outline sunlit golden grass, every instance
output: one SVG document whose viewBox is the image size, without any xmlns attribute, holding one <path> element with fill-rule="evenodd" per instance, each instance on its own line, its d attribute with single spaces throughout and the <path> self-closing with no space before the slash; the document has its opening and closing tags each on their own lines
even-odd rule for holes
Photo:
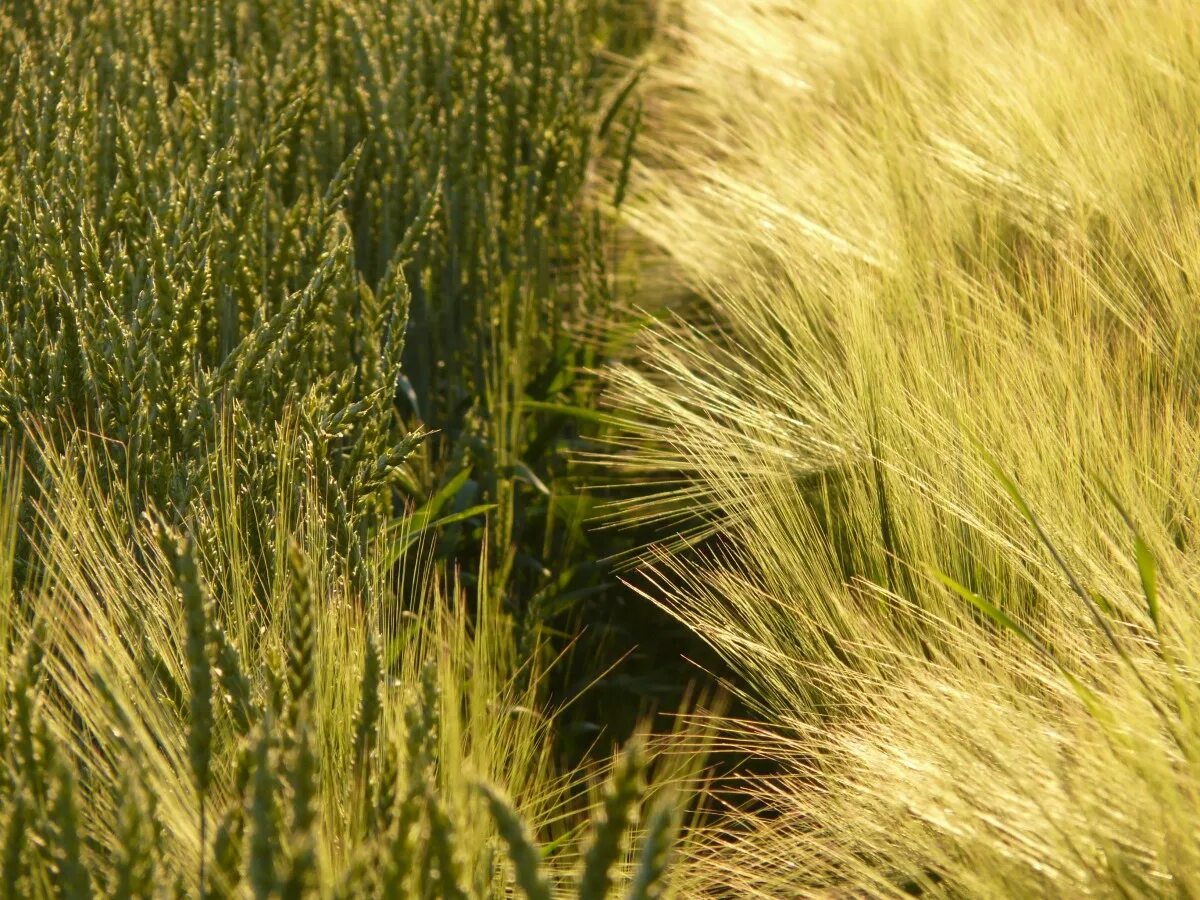
<svg viewBox="0 0 1200 900">
<path fill-rule="evenodd" d="M 275 550 L 252 575 L 237 515 L 218 501 L 191 509 L 187 527 L 165 527 L 155 510 L 136 518 L 124 493 L 100 488 L 94 448 L 77 439 L 60 454 L 43 445 L 36 477 L 10 446 L 0 456 L 0 564 L 10 567 L 23 487 L 40 482 L 30 527 L 42 576 L 24 595 L 0 595 L 6 681 L 0 696 L 11 717 L 0 732 L 0 748 L 6 755 L 4 872 L 29 896 L 81 896 L 94 889 L 117 896 L 150 896 L 155 883 L 173 884 L 185 896 L 503 896 L 536 882 L 554 893 L 596 900 L 623 892 L 648 899 L 662 892 L 703 752 L 703 728 L 632 743 L 627 754 L 564 773 L 556 763 L 551 738 L 557 715 L 539 699 L 543 677 L 536 652 L 521 660 L 511 617 L 485 592 L 469 596 L 417 546 L 394 569 L 388 540 L 372 543 L 365 578 L 352 578 L 329 545 L 313 471 L 282 469 L 276 491 L 301 497 L 296 518 L 279 517 Z M 242 487 L 234 460 L 216 456 L 209 495 L 234 505 Z M 278 457 L 292 460 L 294 433 L 280 429 Z"/>
<path fill-rule="evenodd" d="M 407 587 L 373 556 L 370 597 L 351 596 L 348 576 L 331 563 L 319 508 L 306 509 L 298 522 L 279 522 L 282 540 L 265 580 L 273 589 L 263 603 L 235 588 L 250 582 L 235 520 L 216 507 L 195 527 L 198 565 L 212 621 L 237 651 L 251 702 L 279 715 L 280 698 L 296 690 L 286 685 L 295 615 L 293 553 L 303 564 L 319 614 L 313 620 L 311 692 L 306 702 L 321 784 L 317 808 L 319 879 L 310 886 L 326 893 L 343 878 L 356 891 L 371 883 L 358 868 L 375 865 L 382 826 L 371 820 L 378 790 L 402 794 L 419 770 L 407 755 L 406 712 L 421 701 L 423 679 L 437 686 L 436 728 L 430 731 L 436 795 L 456 825 L 456 848 L 472 885 L 492 885 L 493 826 L 473 785 L 478 781 L 503 784 L 534 828 L 551 826 L 567 812 L 567 782 L 553 775 L 546 736 L 552 720 L 538 711 L 536 671 L 518 682 L 514 643 L 494 604 L 482 599 L 473 617 L 455 588 L 418 563 Z M 101 859 L 119 859 L 123 837 L 117 808 L 132 785 L 151 798 L 160 829 L 156 864 L 170 875 L 200 872 L 199 808 L 189 765 L 189 710 L 171 698 L 189 683 L 186 618 L 150 514 L 129 545 L 129 511 L 88 482 L 97 468 L 86 462 L 87 451 L 76 444 L 71 455 L 51 464 L 37 518 L 44 581 L 35 594 L 48 682 L 40 699 L 43 717 L 80 774 L 82 829 Z M 226 812 L 241 808 L 237 772 L 244 735 L 217 655 L 217 713 L 213 728 L 209 842 Z M 355 759 L 356 723 L 361 720 L 365 660 L 374 641 L 383 667 L 379 698 L 378 755 L 367 766 Z M 370 766 L 388 765 L 389 751 L 398 771 L 371 774 Z M 291 739 L 283 721 L 275 726 L 285 747 Z M 209 878 L 218 886 L 209 849 Z M 6 622 L 20 615 L 7 605 Z M 6 504 L 6 522 L 16 509 Z"/>
<path fill-rule="evenodd" d="M 725 654 L 766 723 L 753 748 L 782 766 L 781 779 L 758 783 L 769 814 L 722 839 L 713 859 L 745 892 L 777 896 L 845 889 L 885 895 L 918 889 L 953 896 L 1188 895 L 1197 876 L 1198 797 L 1196 508 L 1200 445 L 1196 406 L 1200 213 L 1195 189 L 1200 150 L 1200 12 L 1182 2 L 704 2 L 689 2 L 649 81 L 649 147 L 635 175 L 635 227 L 662 246 L 701 299 L 712 325 L 666 324 L 645 345 L 646 366 L 622 371 L 618 403 L 644 423 L 628 440 L 624 464 L 683 480 L 642 512 L 703 513 L 689 528 L 695 549 L 649 557 L 647 591 Z"/>
</svg>

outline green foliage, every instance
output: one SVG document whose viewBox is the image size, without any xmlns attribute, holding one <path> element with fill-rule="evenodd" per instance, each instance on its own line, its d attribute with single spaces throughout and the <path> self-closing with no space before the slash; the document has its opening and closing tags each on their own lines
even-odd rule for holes
<svg viewBox="0 0 1200 900">
<path fill-rule="evenodd" d="M 20 896 L 503 896 L 511 891 L 500 844 L 506 826 L 546 836 L 550 849 L 537 862 L 548 891 L 575 868 L 589 814 L 579 772 L 557 773 L 545 668 L 547 624 L 576 614 L 581 599 L 608 589 L 605 557 L 629 541 L 588 536 L 581 470 L 567 453 L 610 427 L 594 410 L 600 364 L 619 349 L 604 325 L 614 305 L 608 195 L 595 199 L 596 159 L 609 157 L 628 177 L 638 124 L 627 116 L 635 79 L 609 90 L 611 60 L 598 51 L 644 40 L 647 23 L 610 0 L 55 0 L 0 3 L 0 450 L 0 666 L 6 722 L 0 725 L 0 821 L 4 888 Z M 607 809 L 587 897 L 622 882 L 621 840 L 633 800 Z M 505 785 L 509 826 L 494 824 L 474 781 Z"/>
<path fill-rule="evenodd" d="M 246 479 L 240 516 L 251 554 L 271 553 L 273 515 L 295 516 L 294 497 L 268 492 L 278 473 L 314 474 L 325 490 L 329 540 L 358 570 L 367 536 L 389 524 L 404 502 L 419 508 L 413 525 L 394 532 L 399 545 L 436 526 L 443 558 L 478 558 L 486 510 L 490 588 L 509 591 L 523 616 L 538 592 L 571 591 L 573 560 L 548 576 L 547 562 L 593 555 L 571 513 L 562 450 L 581 433 L 576 420 L 527 411 L 524 398 L 591 404 L 597 348 L 584 334 L 612 303 L 599 220 L 585 193 L 595 152 L 622 152 L 610 128 L 594 129 L 600 70 L 592 52 L 603 10 L 591 2 L 468 0 L 462 2 L 333 0 L 21 2 L 0 10 L 4 97 L 0 116 L 0 349 L 11 363 L 0 372 L 0 428 L 91 435 L 108 459 L 96 474 L 105 485 L 132 483 L 134 515 L 150 507 L 178 518 L 203 498 L 215 454 L 232 454 Z M 300 432 L 294 459 L 272 455 L 280 430 Z M 425 427 L 440 430 L 419 460 L 406 464 Z M 624 104 L 615 101 L 605 115 L 609 126 Z"/>
</svg>

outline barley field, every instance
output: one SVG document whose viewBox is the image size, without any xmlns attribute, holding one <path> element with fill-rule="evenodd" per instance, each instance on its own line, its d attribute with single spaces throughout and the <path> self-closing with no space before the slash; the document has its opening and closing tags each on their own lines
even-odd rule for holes
<svg viewBox="0 0 1200 900">
<path fill-rule="evenodd" d="M 1187 0 L 0 0 L 0 897 L 509 898 L 1187 898 L 1200 892 L 1200 7 Z"/>
</svg>

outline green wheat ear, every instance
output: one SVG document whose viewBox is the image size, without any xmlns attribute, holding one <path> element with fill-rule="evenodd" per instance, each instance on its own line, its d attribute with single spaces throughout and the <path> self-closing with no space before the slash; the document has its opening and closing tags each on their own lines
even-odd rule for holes
<svg viewBox="0 0 1200 900">
<path fill-rule="evenodd" d="M 252 685 L 245 672 L 240 655 L 226 633 L 214 620 L 210 625 L 209 639 L 217 663 L 216 672 L 237 733 L 243 737 L 249 733 L 257 713 L 252 696 Z"/>
<path fill-rule="evenodd" d="M 402 896 L 413 870 L 417 868 L 414 864 L 413 833 L 420 811 L 417 791 L 410 771 L 409 784 L 402 800 L 398 800 L 397 785 L 399 779 L 398 748 L 389 742 L 380 745 L 377 772 L 376 796 L 369 810 L 368 828 L 374 828 L 376 833 L 388 835 L 388 840 L 379 842 L 377 853 L 382 856 L 382 883 L 385 896 Z"/>
<path fill-rule="evenodd" d="M 293 542 L 288 549 L 289 572 L 291 577 L 289 593 L 289 643 L 287 659 L 288 683 L 290 694 L 289 723 L 292 728 L 296 727 L 302 706 L 313 703 L 312 692 L 316 669 L 315 606 L 308 561 L 304 557 L 299 548 Z"/>
<path fill-rule="evenodd" d="M 517 884 L 529 900 L 551 900 L 551 886 L 541 871 L 541 853 L 530 834 L 522 818 L 506 795 L 498 789 L 485 783 L 479 783 L 478 789 L 486 799 L 488 809 L 500 835 L 506 845 L 515 872 Z"/>
<path fill-rule="evenodd" d="M 668 866 L 676 827 L 676 810 L 669 804 L 664 803 L 657 806 L 650 815 L 647 823 L 638 865 L 627 894 L 628 900 L 658 900 L 665 895 L 667 885 L 666 872 Z"/>
<path fill-rule="evenodd" d="M 232 799 L 214 837 L 213 852 L 214 865 L 209 890 L 222 896 L 233 891 L 241 879 L 242 854 L 245 834 L 247 794 L 250 786 L 254 765 L 254 755 L 257 745 L 252 743 L 253 737 L 243 737 L 238 750 L 234 767 Z"/>
<path fill-rule="evenodd" d="M 26 830 L 30 823 L 30 800 L 26 790 L 21 786 L 10 798 L 11 806 L 8 818 L 4 823 L 3 842 L 0 860 L 0 875 L 4 880 L 3 884 L 16 893 L 21 885 L 26 868 L 24 851 L 27 841 Z"/>
<path fill-rule="evenodd" d="M 635 740 L 630 742 L 620 757 L 605 792 L 602 809 L 594 825 L 591 842 L 585 856 L 584 865 L 579 887 L 579 900 L 606 900 L 612 883 L 611 870 L 621 855 L 622 839 L 632 820 L 643 790 L 644 760 L 640 742 Z"/>
<path fill-rule="evenodd" d="M 437 793 L 436 784 L 431 779 L 426 783 L 425 800 L 430 828 L 430 839 L 434 857 L 437 861 L 439 896 L 445 900 L 467 900 L 468 895 L 463 885 L 463 876 L 461 860 L 457 850 L 456 828 L 447 810 Z"/>
<path fill-rule="evenodd" d="M 299 899 L 307 895 L 317 876 L 316 839 L 315 831 L 317 814 L 318 776 L 318 762 L 314 753 L 312 727 L 307 718 L 302 717 L 293 735 L 293 747 L 291 763 L 286 774 L 292 797 L 291 831 L 288 842 L 291 852 L 291 861 L 281 892 L 281 897 Z"/>
<path fill-rule="evenodd" d="M 190 535 L 181 540 L 174 537 L 164 528 L 160 533 L 160 543 L 171 564 L 176 588 L 183 596 L 189 683 L 188 751 L 195 788 L 199 799 L 198 806 L 200 842 L 199 880 L 202 892 L 206 886 L 205 871 L 207 851 L 207 816 L 211 777 L 213 728 L 213 675 L 210 654 L 210 634 L 207 603 L 197 567 L 195 543 Z"/>
<path fill-rule="evenodd" d="M 261 722 L 254 746 L 249 815 L 250 843 L 247 864 L 247 875 L 255 900 L 268 900 L 277 889 L 278 870 L 276 865 L 280 847 L 276 798 L 279 780 L 275 770 L 272 749 L 272 720 L 268 714 Z"/>
<path fill-rule="evenodd" d="M 190 537 L 179 539 L 164 530 L 159 539 L 171 565 L 176 588 L 182 596 L 184 605 L 189 686 L 189 759 L 197 791 L 202 797 L 210 787 L 213 716 L 212 709 L 213 682 L 208 640 L 209 634 L 206 603 L 196 563 L 194 540 Z"/>
<path fill-rule="evenodd" d="M 129 774 L 122 777 L 118 790 L 117 825 L 118 848 L 113 866 L 111 889 L 113 898 L 132 898 L 152 895 L 156 869 L 156 852 L 157 824 L 155 820 L 153 800 Z"/>
<path fill-rule="evenodd" d="M 380 644 L 409 593 L 388 583 L 404 550 L 381 561 L 389 531 L 413 522 L 432 485 L 456 485 L 426 509 L 422 534 L 443 533 L 428 580 L 440 592 L 443 574 L 486 553 L 473 524 L 493 508 L 505 523 L 496 545 L 520 547 L 547 500 L 523 501 L 511 461 L 530 474 L 556 469 L 575 426 L 531 427 L 510 401 L 546 374 L 568 396 L 592 349 L 577 345 L 573 329 L 607 312 L 610 296 L 590 184 L 590 90 L 604 78 L 591 47 L 593 0 L 401 0 L 153 2 L 51 0 L 5 6 L 0 22 L 0 357 L 0 447 L 27 447 L 31 490 L 11 501 L 0 489 L 0 673 L 8 683 L 0 729 L 0 895 L 238 897 L 371 896 L 386 874 L 400 895 L 466 897 L 467 874 L 491 869 L 494 828 L 462 817 L 479 800 L 461 771 L 447 771 L 440 753 L 448 735 L 468 734 L 470 764 L 489 770 L 519 767 L 536 795 L 552 781 L 547 727 L 499 716 L 478 734 L 479 700 L 508 709 L 518 668 L 506 625 L 482 606 L 441 595 L 415 623 L 413 643 Z M 391 677 L 421 691 L 403 719 L 386 708 Z M 15 640 L 47 605 L 54 640 Z M 506 410 L 458 442 L 469 408 Z M 425 654 L 447 661 L 444 684 L 414 668 Z M 367 640 L 361 682 L 352 665 Z"/>
<path fill-rule="evenodd" d="M 377 740 L 381 707 L 380 694 L 382 679 L 382 661 L 378 638 L 374 630 L 369 630 L 367 635 L 359 706 L 356 718 L 353 748 L 353 761 L 356 777 L 366 784 L 369 774 L 369 759 Z"/>
<path fill-rule="evenodd" d="M 42 728 L 38 737 L 42 746 L 42 758 L 49 767 L 52 781 L 44 830 L 54 869 L 54 877 L 62 897 L 72 900 L 85 900 L 92 897 L 92 881 L 84 854 L 75 779 L 70 767 L 54 750 L 51 736 Z"/>
</svg>

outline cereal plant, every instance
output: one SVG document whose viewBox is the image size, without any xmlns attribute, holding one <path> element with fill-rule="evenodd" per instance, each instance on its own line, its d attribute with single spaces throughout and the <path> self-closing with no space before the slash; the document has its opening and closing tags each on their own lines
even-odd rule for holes
<svg viewBox="0 0 1200 900">
<path fill-rule="evenodd" d="M 1195 522 L 1200 441 L 1196 412 L 1197 177 L 1200 21 L 1193 3 L 960 1 L 771 3 L 697 0 L 662 44 L 663 63 L 649 74 L 644 152 L 634 169 L 635 223 L 697 296 L 648 338 L 641 366 L 624 369 L 618 403 L 634 419 L 623 464 L 661 483 L 660 496 L 628 507 L 675 523 L 676 537 L 647 555 L 642 589 L 701 634 L 728 660 L 757 721 L 726 723 L 724 744 L 748 755 L 742 804 L 693 872 L 696 893 L 734 890 L 749 896 L 1131 897 L 1192 895 L 1199 873 Z"/>
</svg>

